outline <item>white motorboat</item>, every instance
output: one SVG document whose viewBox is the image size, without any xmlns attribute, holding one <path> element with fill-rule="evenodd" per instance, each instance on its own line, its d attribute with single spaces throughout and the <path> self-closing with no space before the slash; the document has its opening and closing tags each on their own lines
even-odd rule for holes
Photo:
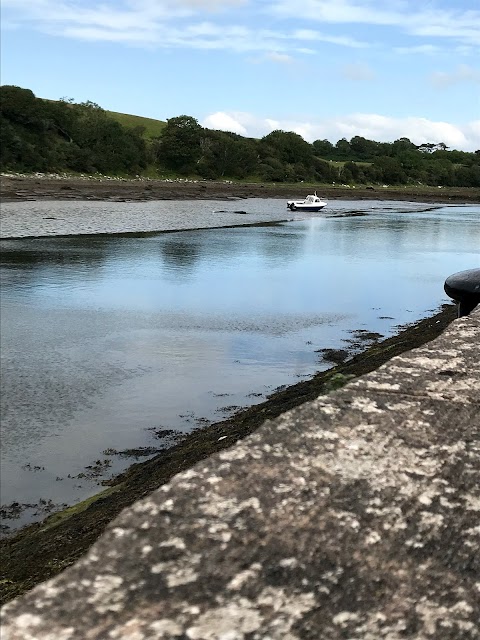
<svg viewBox="0 0 480 640">
<path fill-rule="evenodd" d="M 291 200 L 287 201 L 287 207 L 292 211 L 300 210 L 304 211 L 317 212 L 324 208 L 328 204 L 327 201 L 322 200 L 318 197 L 316 191 L 313 195 L 309 195 L 303 200 Z"/>
</svg>

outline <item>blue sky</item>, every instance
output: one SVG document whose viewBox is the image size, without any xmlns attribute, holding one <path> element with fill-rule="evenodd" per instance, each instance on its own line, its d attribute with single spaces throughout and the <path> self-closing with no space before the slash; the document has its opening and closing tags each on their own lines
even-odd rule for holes
<svg viewBox="0 0 480 640">
<path fill-rule="evenodd" d="M 473 0 L 197 0 L 2 0 L 2 83 L 31 88 L 38 97 L 95 101 L 106 109 L 163 119 L 183 114 L 194 116 L 205 126 L 260 137 L 277 128 L 298 133 L 310 141 L 327 138 L 333 142 L 358 135 L 379 141 L 392 141 L 405 135 L 415 142 L 445 142 L 449 147 L 471 151 L 480 148 L 480 3 Z"/>
</svg>

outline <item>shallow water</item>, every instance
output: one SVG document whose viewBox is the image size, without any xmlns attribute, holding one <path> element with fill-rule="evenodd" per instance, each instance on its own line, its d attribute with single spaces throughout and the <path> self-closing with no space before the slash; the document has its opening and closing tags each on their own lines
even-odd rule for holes
<svg viewBox="0 0 480 640">
<path fill-rule="evenodd" d="M 323 215 L 298 216 L 291 222 L 269 226 L 188 231 L 139 237 L 44 238 L 2 241 L 1 289 L 2 407 L 2 503 L 32 503 L 12 525 L 41 517 L 40 499 L 69 504 L 98 491 L 98 478 L 87 478 L 96 459 L 111 461 L 104 478 L 123 469 L 133 461 L 105 450 L 163 445 L 153 434 L 153 429 L 173 429 L 183 432 L 230 415 L 234 408 L 260 402 L 279 385 L 291 384 L 329 366 L 317 351 L 323 348 L 346 348 L 358 329 L 392 335 L 400 326 L 427 316 L 448 300 L 443 291 L 444 279 L 453 272 L 480 266 L 480 208 L 468 206 L 432 207 L 418 204 L 344 201 L 330 205 Z M 214 208 L 251 210 L 256 221 L 272 221 L 285 214 L 281 201 L 252 199 L 236 203 L 214 203 Z M 212 203 L 180 203 L 186 212 L 191 207 L 189 223 L 195 227 L 199 208 Z M 361 208 L 367 216 L 337 218 L 328 216 Z M 57 216 L 59 208 L 77 207 L 79 203 L 49 203 Z M 86 216 L 91 215 L 97 203 L 82 204 Z M 162 220 L 170 230 L 174 223 L 164 210 Z M 230 214 L 216 214 L 216 223 L 230 220 Z"/>
</svg>

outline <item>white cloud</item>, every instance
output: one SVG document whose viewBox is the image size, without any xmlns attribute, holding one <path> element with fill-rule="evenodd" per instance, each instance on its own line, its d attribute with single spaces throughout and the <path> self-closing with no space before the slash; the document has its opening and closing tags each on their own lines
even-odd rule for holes
<svg viewBox="0 0 480 640">
<path fill-rule="evenodd" d="M 61 11 L 69 9 L 75 14 L 85 9 L 86 5 L 90 5 L 90 12 L 103 12 L 113 14 L 117 13 L 142 14 L 154 17 L 174 17 L 178 15 L 189 15 L 203 11 L 219 11 L 247 5 L 250 0 L 114 0 L 114 2 L 100 2 L 96 0 L 74 0 L 70 2 L 63 0 L 55 3 L 51 0 L 2 0 L 2 6 L 11 7 L 40 15 L 42 11 L 47 11 L 50 16 L 53 9 L 57 6 Z"/>
<path fill-rule="evenodd" d="M 177 3 L 180 4 L 197 9 L 203 9 L 216 11 L 233 6 L 240 6 L 248 4 L 248 0 L 177 0 Z"/>
<path fill-rule="evenodd" d="M 312 42 L 323 42 L 354 48 L 367 48 L 371 46 L 370 43 L 364 42 L 348 36 L 336 36 L 309 29 L 297 29 L 292 32 L 291 37 L 296 40 L 300 40 Z"/>
<path fill-rule="evenodd" d="M 416 144 L 421 144 L 427 142 L 443 142 L 449 146 L 459 149 L 465 149 L 469 144 L 464 128 L 445 122 L 432 121 L 422 117 L 392 118 L 374 114 L 354 114 L 330 123 L 344 137 L 350 138 L 355 135 L 359 135 L 369 139 L 380 141 L 392 141 L 401 137 L 407 137 Z"/>
<path fill-rule="evenodd" d="M 293 58 L 290 55 L 277 52 L 269 52 L 265 54 L 266 58 L 271 61 L 282 64 L 290 64 L 293 62 Z"/>
<path fill-rule="evenodd" d="M 217 112 L 209 115 L 200 122 L 205 127 L 229 131 L 250 137 L 262 137 L 274 130 L 280 128 L 280 121 L 267 118 L 261 119 L 250 113 L 237 111 L 232 111 L 228 112 Z"/>
<path fill-rule="evenodd" d="M 381 3 L 376 0 L 303 0 L 301 9 L 302 17 L 307 20 L 332 24 L 364 24 L 395 27 L 404 32 L 413 35 L 457 40 L 465 44 L 480 45 L 480 10 L 474 10 L 429 8 L 432 4 L 419 3 L 415 0 L 385 0 Z M 267 10 L 274 15 L 285 19 L 298 17 L 298 0 L 272 0 Z"/>
<path fill-rule="evenodd" d="M 403 54 L 411 54 L 415 55 L 419 54 L 432 55 L 437 53 L 440 51 L 440 47 L 433 45 L 425 44 L 421 45 L 402 47 L 395 47 L 394 50 L 396 53 Z"/>
<path fill-rule="evenodd" d="M 274 30 L 244 25 L 261 24 L 260 19 L 256 20 L 253 8 L 248 14 L 240 12 L 249 0 L 119 0 L 114 3 L 103 3 L 98 0 L 83 1 L 73 0 L 2 0 L 6 13 L 3 17 L 4 24 L 18 24 L 25 23 L 48 34 L 90 41 L 106 41 L 123 42 L 140 46 L 176 47 L 206 49 L 224 49 L 238 52 L 255 51 L 273 51 L 283 54 L 289 51 L 304 53 L 304 49 L 300 46 L 305 40 L 306 30 L 291 33 L 290 29 Z M 348 36 L 314 33 L 313 41 L 330 43 L 342 46 L 360 48 L 368 45 Z M 229 24 L 224 21 L 212 22 L 214 14 L 221 10 L 229 10 L 233 21 Z M 208 22 L 203 20 L 206 12 L 210 14 Z"/>
<path fill-rule="evenodd" d="M 3 13 L 2 20 L 5 25 L 24 23 L 50 34 L 89 40 L 103 40 L 151 45 L 155 43 L 159 47 L 178 47 L 220 49 L 239 51 L 274 51 L 285 52 L 297 50 L 300 40 L 315 43 L 327 43 L 350 48 L 365 48 L 375 44 L 359 40 L 349 34 L 334 33 L 330 28 L 321 32 L 311 27 L 291 30 L 291 23 L 300 19 L 327 25 L 375 25 L 379 27 L 390 27 L 413 36 L 450 40 L 464 47 L 478 46 L 480 42 L 480 10 L 436 9 L 415 0 L 328 0 L 302 0 L 299 11 L 298 0 L 266 0 L 262 2 L 246 0 L 2 0 Z M 276 21 L 277 31 L 270 31 L 254 26 L 246 28 L 231 41 L 219 33 L 204 34 L 203 38 L 182 38 L 180 33 L 172 34 L 172 21 L 178 32 L 193 28 L 192 20 L 203 20 L 206 13 L 210 21 L 219 14 L 224 18 L 217 23 L 218 30 L 232 31 L 236 24 L 260 25 L 266 13 L 282 19 Z M 224 24 L 225 16 L 231 20 L 231 25 Z M 428 42 L 411 47 L 427 47 Z M 178 21 L 188 21 L 185 25 Z"/>
<path fill-rule="evenodd" d="M 247 134 L 247 129 L 232 116 L 222 112 L 217 112 L 210 115 L 202 122 L 202 126 L 212 129 L 217 130 L 227 131 L 246 136 Z"/>
<path fill-rule="evenodd" d="M 120 30 L 120 29 L 113 30 L 99 27 L 66 27 L 62 34 L 63 36 L 86 41 L 94 41 L 115 42 L 135 44 L 141 41 L 144 46 L 152 45 L 157 42 L 158 33 L 155 29 L 147 30 L 138 29 L 133 28 Z"/>
<path fill-rule="evenodd" d="M 435 22 L 428 24 L 412 24 L 409 29 L 409 32 L 414 35 L 426 37 L 445 38 L 453 39 L 463 43 L 477 46 L 480 45 L 480 27 L 471 25 L 480 24 L 480 10 L 471 19 L 477 22 L 470 23 L 468 17 L 460 18 L 457 23 L 455 17 L 448 18 L 445 24 L 435 24 Z M 429 20 L 429 16 L 425 16 L 425 20 Z"/>
<path fill-rule="evenodd" d="M 397 11 L 378 7 L 378 1 L 373 8 L 368 0 L 362 3 L 345 0 L 303 0 L 301 10 L 302 18 L 319 22 L 336 23 L 359 23 L 391 25 L 399 23 L 401 14 Z M 270 4 L 270 11 L 278 16 L 287 17 L 298 16 L 299 9 L 297 0 L 278 0 Z M 388 4 L 383 1 L 382 5 Z"/>
<path fill-rule="evenodd" d="M 210 118 L 215 117 L 215 128 L 222 129 L 221 122 L 229 123 L 225 130 L 234 131 L 250 137 L 262 137 L 276 129 L 295 132 L 311 143 L 316 139 L 327 139 L 334 142 L 344 137 L 350 140 L 354 135 L 381 142 L 391 142 L 401 137 L 406 137 L 416 144 L 431 142 L 436 143 L 443 142 L 451 148 L 468 151 L 474 151 L 480 147 L 480 120 L 458 125 L 446 122 L 434 121 L 419 117 L 399 118 L 392 118 L 376 114 L 354 114 L 317 121 L 302 121 L 278 120 L 267 118 L 260 118 L 245 112 L 219 112 L 208 117 L 203 121 L 204 126 L 211 127 Z"/>
<path fill-rule="evenodd" d="M 342 75 L 349 80 L 356 81 L 361 81 L 361 82 L 373 80 L 375 76 L 374 71 L 368 65 L 364 63 L 359 62 L 357 63 L 352 63 L 344 66 L 341 70 Z"/>
<path fill-rule="evenodd" d="M 290 66 L 298 62 L 297 59 L 290 55 L 279 51 L 267 51 L 261 55 L 250 57 L 247 59 L 249 62 L 254 64 L 269 63 L 273 62 L 274 63 L 286 66 Z M 295 49 L 295 52 L 304 54 L 309 55 L 316 52 L 302 48 L 298 48 L 300 49 Z"/>
<path fill-rule="evenodd" d="M 150 0 L 140 0 L 136 3 L 130 2 L 122 2 L 121 6 L 112 6 L 105 4 L 93 3 L 89 6 L 85 3 L 48 0 L 2 0 L 4 8 L 9 7 L 14 10 L 17 18 L 31 23 L 36 27 L 59 32 L 75 25 L 81 28 L 97 28 L 120 31 L 130 29 L 151 30 L 160 22 L 176 18 L 185 18 L 193 14 L 192 10 L 181 6 L 181 3 L 173 3 L 169 0 L 162 2 L 157 2 Z"/>
<path fill-rule="evenodd" d="M 452 72 L 435 72 L 429 77 L 432 84 L 440 88 L 447 88 L 455 84 L 466 82 L 469 83 L 480 83 L 480 69 L 475 69 L 467 65 L 460 65 Z"/>
<path fill-rule="evenodd" d="M 471 151 L 480 149 L 480 119 L 478 120 L 467 123 L 464 128 L 464 132 L 467 139 L 470 143 Z"/>
<path fill-rule="evenodd" d="M 292 35 L 297 39 L 301 40 L 314 41 L 318 38 L 317 37 L 318 32 L 313 30 L 307 29 L 299 29 L 294 31 Z"/>
<path fill-rule="evenodd" d="M 102 41 L 124 42 L 137 45 L 142 47 L 147 45 L 159 47 L 213 50 L 225 50 L 238 52 L 269 51 L 275 50 L 279 57 L 285 44 L 281 37 L 276 38 L 267 32 L 254 32 L 245 27 L 237 25 L 222 26 L 211 22 L 205 22 L 186 24 L 182 27 L 171 24 L 157 23 L 153 22 L 145 25 L 132 23 L 128 28 L 118 26 L 114 28 L 106 26 L 63 26 L 56 34 L 89 41 Z"/>
</svg>

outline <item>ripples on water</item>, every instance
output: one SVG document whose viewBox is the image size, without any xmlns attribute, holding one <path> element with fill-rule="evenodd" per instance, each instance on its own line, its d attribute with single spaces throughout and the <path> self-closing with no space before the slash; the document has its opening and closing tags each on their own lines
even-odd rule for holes
<svg viewBox="0 0 480 640">
<path fill-rule="evenodd" d="M 184 433 L 206 422 L 222 419 L 235 407 L 260 402 L 279 385 L 291 384 L 331 365 L 321 360 L 318 349 L 344 347 L 358 328 L 391 336 L 399 325 L 424 317 L 446 300 L 442 281 L 453 272 L 479 266 L 480 214 L 479 207 L 432 207 L 399 203 L 333 203 L 323 215 L 306 217 L 276 226 L 192 231 L 137 237 L 58 238 L 2 241 L 1 289 L 2 293 L 2 503 L 18 502 L 37 503 L 40 498 L 70 503 L 99 490 L 94 481 L 76 477 L 97 459 L 111 459 L 110 473 L 118 472 L 131 461 L 101 452 L 162 443 L 152 439 L 152 429 L 174 429 Z M 252 212 L 256 220 L 284 216 L 283 201 L 254 199 L 227 205 Z M 326 217 L 360 207 L 370 215 L 360 217 Z M 80 203 L 47 203 L 53 207 L 78 207 Z M 197 207 L 199 203 L 181 203 L 185 211 Z M 227 209 L 226 203 L 216 203 L 217 209 Z M 216 222 L 229 221 L 230 212 Z"/>
</svg>

